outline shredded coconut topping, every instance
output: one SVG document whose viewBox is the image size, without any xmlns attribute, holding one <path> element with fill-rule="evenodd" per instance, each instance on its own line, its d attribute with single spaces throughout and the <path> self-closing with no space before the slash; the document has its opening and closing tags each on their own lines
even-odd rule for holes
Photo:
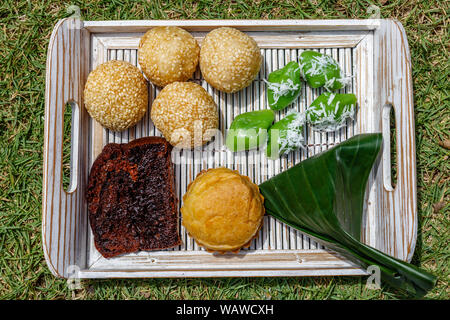
<svg viewBox="0 0 450 320">
<path fill-rule="evenodd" d="M 330 94 L 328 101 L 327 102 L 329 106 L 333 101 L 335 97 L 335 94 Z"/>
<path fill-rule="evenodd" d="M 314 76 L 319 75 L 324 73 L 326 68 L 328 68 L 330 65 L 339 68 L 339 66 L 335 60 L 330 56 L 328 55 L 323 54 L 318 56 L 313 56 L 310 61 L 311 66 L 307 71 L 306 69 L 305 74 L 307 74 L 311 76 Z M 305 63 L 300 63 L 300 66 L 302 70 L 305 65 Z M 302 57 L 299 59 L 302 60 Z"/>
<path fill-rule="evenodd" d="M 280 97 L 293 93 L 299 89 L 299 84 L 294 84 L 292 80 L 293 79 L 287 79 L 287 81 L 283 81 L 280 83 L 270 82 L 265 79 L 263 79 L 266 83 L 268 87 L 268 89 L 273 91 L 273 94 L 274 104 L 277 103 Z"/>
<path fill-rule="evenodd" d="M 341 83 L 342 87 L 350 84 L 352 76 L 348 76 L 344 74 L 338 63 L 330 56 L 325 54 L 323 54 L 319 56 L 313 56 L 310 61 L 310 68 L 304 71 L 303 70 L 306 63 L 301 63 L 302 57 L 300 57 L 300 63 L 301 73 L 304 78 L 305 73 L 310 76 L 315 76 L 319 75 L 324 74 L 325 80 L 324 88 L 328 91 L 333 91 L 334 83 L 337 82 Z M 338 78 L 334 77 L 329 80 L 325 71 L 330 65 L 340 70 L 340 74 Z M 320 84 L 319 82 L 315 82 L 316 86 Z"/>
<path fill-rule="evenodd" d="M 353 120 L 354 118 L 355 108 L 354 104 L 349 105 L 345 105 L 339 117 L 337 115 L 339 108 L 340 101 L 338 101 L 335 106 L 334 110 L 327 110 L 322 102 L 319 104 L 319 108 L 312 108 L 308 109 L 306 113 L 306 117 L 307 121 L 311 123 L 312 129 L 318 131 L 330 132 L 338 130 L 341 128 L 346 126 L 346 120 L 349 119 Z M 314 121 L 311 119 L 311 115 L 314 115 L 316 119 Z M 328 104 L 330 104 L 330 99 L 332 102 L 331 95 L 329 101 L 328 99 Z"/>
<path fill-rule="evenodd" d="M 290 122 L 287 128 L 286 136 L 282 138 L 281 136 L 277 139 L 280 146 L 279 150 L 284 150 L 285 154 L 298 148 L 302 148 L 306 150 L 305 145 L 305 139 L 303 135 L 303 127 L 305 123 L 305 113 L 300 113 L 292 112 L 287 115 L 288 116 L 294 113 L 296 115 L 294 120 Z"/>
</svg>

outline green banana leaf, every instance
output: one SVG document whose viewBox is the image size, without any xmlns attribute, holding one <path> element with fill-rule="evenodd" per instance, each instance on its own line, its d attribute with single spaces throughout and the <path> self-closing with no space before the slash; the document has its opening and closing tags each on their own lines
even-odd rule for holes
<svg viewBox="0 0 450 320">
<path fill-rule="evenodd" d="M 392 257 L 380 251 L 360 242 L 364 196 L 369 174 L 381 148 L 382 136 L 378 134 L 362 134 L 355 136 L 324 152 L 308 159 L 266 181 L 260 185 L 260 190 L 265 199 L 266 212 L 283 222 L 309 235 L 327 247 L 341 254 L 365 268 L 374 264 L 380 268 L 382 282 L 386 282 L 392 286 L 418 296 L 422 296 L 435 285 L 436 277 L 424 271 L 413 265 Z"/>
</svg>

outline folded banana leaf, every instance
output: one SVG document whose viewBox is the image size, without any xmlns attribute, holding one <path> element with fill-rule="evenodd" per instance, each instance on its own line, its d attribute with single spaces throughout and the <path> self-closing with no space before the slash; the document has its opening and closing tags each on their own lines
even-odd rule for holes
<svg viewBox="0 0 450 320">
<path fill-rule="evenodd" d="M 362 134 L 353 137 L 326 151 L 308 159 L 264 182 L 260 186 L 261 192 L 265 199 L 266 212 L 283 222 L 309 235 L 325 245 L 365 268 L 371 265 L 377 265 L 380 269 L 382 283 L 387 283 L 394 287 L 417 296 L 422 296 L 435 285 L 436 277 L 424 271 L 413 265 L 392 257 L 378 250 L 360 242 L 364 196 L 369 174 L 380 150 L 382 139 L 381 134 Z"/>
</svg>

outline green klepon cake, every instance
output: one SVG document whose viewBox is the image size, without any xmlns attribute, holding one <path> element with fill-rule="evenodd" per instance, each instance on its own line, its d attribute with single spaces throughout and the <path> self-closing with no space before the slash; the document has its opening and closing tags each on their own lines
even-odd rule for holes
<svg viewBox="0 0 450 320">
<path fill-rule="evenodd" d="M 300 148 L 304 148 L 305 140 L 304 134 L 305 117 L 304 113 L 292 112 L 282 119 L 272 125 L 268 132 L 268 142 L 266 150 L 266 155 L 268 158 L 275 159 L 281 155 Z"/>
<path fill-rule="evenodd" d="M 303 77 L 310 87 L 315 88 L 323 87 L 328 91 L 333 91 L 341 89 L 350 82 L 350 78 L 344 75 L 338 63 L 331 56 L 310 50 L 306 50 L 300 55 L 299 62 L 301 73 Z"/>
<path fill-rule="evenodd" d="M 271 109 L 276 110 L 282 110 L 294 101 L 299 95 L 301 91 L 301 77 L 299 64 L 295 61 L 291 61 L 284 67 L 269 74 L 268 79 L 264 80 L 267 85 L 268 102 Z"/>
<path fill-rule="evenodd" d="M 260 147 L 264 145 L 267 139 L 267 131 L 274 121 L 274 112 L 271 110 L 258 110 L 260 111 L 255 111 L 243 113 L 235 117 L 228 131 L 226 139 L 226 145 L 228 149 L 234 152 L 248 150 Z"/>
<path fill-rule="evenodd" d="M 353 119 L 355 112 L 355 108 L 357 100 L 355 94 L 342 94 L 325 92 L 312 102 L 312 104 L 306 109 L 306 120 L 311 126 L 315 130 L 328 132 L 337 130 L 345 126 L 348 118 Z"/>
</svg>

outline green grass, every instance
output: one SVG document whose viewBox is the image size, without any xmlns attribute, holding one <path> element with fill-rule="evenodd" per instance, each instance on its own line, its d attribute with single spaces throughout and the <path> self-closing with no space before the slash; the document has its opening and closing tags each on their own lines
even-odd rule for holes
<svg viewBox="0 0 450 320">
<path fill-rule="evenodd" d="M 416 124 L 419 227 L 418 241 L 413 263 L 439 276 L 436 287 L 424 298 L 433 299 L 449 299 L 449 216 L 450 152 L 438 143 L 449 138 L 450 127 L 449 80 L 449 9 L 444 1 L 434 0 L 399 1 L 391 0 L 374 3 L 367 1 L 293 1 L 260 0 L 240 1 L 136 1 L 120 0 L 83 2 L 5 0 L 0 3 L 0 64 L 1 68 L 0 87 L 0 299 L 392 299 L 411 298 L 384 286 L 381 290 L 365 290 L 365 278 L 354 277 L 182 279 L 93 280 L 82 281 L 82 290 L 69 291 L 64 280 L 53 277 L 47 268 L 42 254 L 41 233 L 41 209 L 45 68 L 48 40 L 54 25 L 58 19 L 69 16 L 66 9 L 69 4 L 80 6 L 82 19 L 89 20 L 139 19 L 300 19 L 329 18 L 366 18 L 370 16 L 366 9 L 373 3 L 381 7 L 381 17 L 398 19 L 406 29 L 412 57 Z"/>
</svg>

